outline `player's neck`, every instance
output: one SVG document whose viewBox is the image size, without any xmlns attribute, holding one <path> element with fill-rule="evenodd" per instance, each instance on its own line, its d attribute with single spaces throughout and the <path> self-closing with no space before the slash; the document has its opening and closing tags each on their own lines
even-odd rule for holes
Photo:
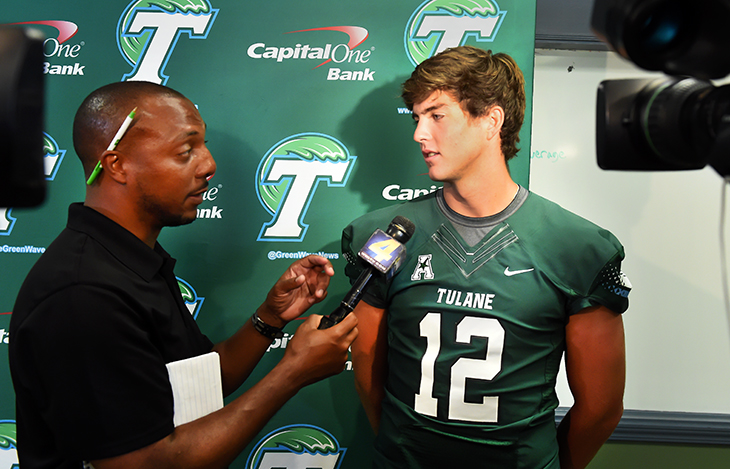
<svg viewBox="0 0 730 469">
<path fill-rule="evenodd" d="M 519 187 L 513 180 L 506 169 L 504 171 L 486 178 L 475 178 L 463 179 L 453 183 L 445 183 L 443 191 L 445 201 L 450 208 L 459 214 L 469 217 L 484 217 L 494 215 L 504 210 L 512 201 L 516 195 Z"/>
</svg>

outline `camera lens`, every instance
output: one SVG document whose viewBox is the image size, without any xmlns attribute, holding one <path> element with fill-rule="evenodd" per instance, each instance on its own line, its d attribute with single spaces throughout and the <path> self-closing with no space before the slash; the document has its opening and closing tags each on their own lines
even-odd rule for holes
<svg viewBox="0 0 730 469">
<path fill-rule="evenodd" d="M 730 0 L 694 0 L 690 3 L 685 0 L 595 0 L 591 24 L 594 31 L 617 52 L 640 67 L 649 70 L 659 70 L 671 75 L 688 75 L 703 79 L 721 78 L 730 73 L 730 55 L 726 54 L 730 46 L 730 36 L 726 33 L 730 18 Z"/>
<path fill-rule="evenodd" d="M 675 10 L 662 10 L 649 15 L 641 28 L 639 32 L 641 47 L 648 53 L 662 53 L 667 50 L 671 49 L 678 40 L 683 26 L 683 17 Z"/>
</svg>

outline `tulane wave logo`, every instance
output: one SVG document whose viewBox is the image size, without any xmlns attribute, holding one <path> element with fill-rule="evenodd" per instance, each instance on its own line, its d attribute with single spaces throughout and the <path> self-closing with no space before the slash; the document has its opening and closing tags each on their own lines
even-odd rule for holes
<svg viewBox="0 0 730 469">
<path fill-rule="evenodd" d="M 117 41 L 119 50 L 125 59 L 134 68 L 131 73 L 124 75 L 122 81 L 129 80 L 148 81 L 165 85 L 169 77 L 164 74 L 164 70 L 182 33 L 186 33 L 192 39 L 206 39 L 219 10 L 213 8 L 207 0 L 135 0 L 130 3 L 122 14 L 117 26 Z"/>
<path fill-rule="evenodd" d="M 412 15 L 406 28 L 404 41 L 407 55 L 414 66 L 419 64 L 426 59 L 448 48 L 466 44 L 468 38 L 473 38 L 478 42 L 492 42 L 496 36 L 506 13 L 500 9 L 496 2 L 488 0 L 427 0 Z"/>
<path fill-rule="evenodd" d="M 52 136 L 45 132 L 43 133 L 44 169 L 44 173 L 47 181 L 54 180 L 66 153 L 66 150 L 60 149 L 58 144 Z M 15 217 L 11 216 L 12 208 L 0 208 L 0 236 L 8 236 L 10 235 L 17 220 Z"/>
<path fill-rule="evenodd" d="M 16 422 L 11 420 L 0 420 L 0 469 L 16 469 L 20 467 L 18 462 L 17 447 Z"/>
<path fill-rule="evenodd" d="M 186 306 L 190 312 L 194 320 L 196 320 L 205 299 L 204 297 L 199 297 L 193 287 L 186 281 L 178 277 L 176 277 L 181 294 Z"/>
<path fill-rule="evenodd" d="M 302 133 L 284 139 L 271 148 L 262 159 L 257 170 L 257 192 L 259 200 L 264 207 L 274 217 L 271 221 L 264 224 L 257 239 L 259 241 L 290 241 L 295 242 L 304 240 L 308 225 L 303 222 L 319 182 L 325 181 L 329 187 L 342 187 L 346 185 L 356 156 L 352 156 L 343 144 L 331 136 L 315 133 Z"/>
<path fill-rule="evenodd" d="M 337 440 L 327 431 L 317 427 L 308 425 L 291 425 L 271 432 L 259 441 L 249 456 L 245 469 L 292 468 L 306 468 L 339 469 L 347 448 L 340 448 Z"/>
</svg>

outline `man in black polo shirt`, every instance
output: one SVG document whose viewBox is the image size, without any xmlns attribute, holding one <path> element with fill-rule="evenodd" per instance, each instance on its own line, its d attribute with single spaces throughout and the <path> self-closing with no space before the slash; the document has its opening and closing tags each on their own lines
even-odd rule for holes
<svg viewBox="0 0 730 469">
<path fill-rule="evenodd" d="M 88 461 L 96 468 L 224 467 L 229 464 L 286 401 L 307 385 L 343 370 L 348 348 L 357 334 L 354 314 L 333 328 L 318 331 L 319 316 L 313 315 L 298 328 L 281 361 L 261 381 L 221 410 L 175 428 L 173 424 L 173 400 L 165 364 L 215 351 L 220 355 L 223 390 L 226 395 L 240 387 L 283 326 L 323 299 L 333 270 L 328 260 L 314 255 L 293 263 L 277 282 L 251 319 L 229 339 L 215 346 L 198 328 L 184 304 L 173 271 L 175 262 L 156 241 L 162 227 L 191 223 L 217 165 L 205 145 L 205 124 L 192 102 L 169 88 L 146 82 L 120 82 L 103 87 L 90 94 L 78 110 L 74 123 L 74 145 L 87 177 L 100 168 L 87 186 L 85 203 L 70 206 L 68 225 L 30 271 L 19 293 L 11 321 L 10 365 L 16 396 L 19 459 L 23 468 L 80 468 Z M 131 123 L 125 133 L 119 128 L 127 116 Z"/>
</svg>

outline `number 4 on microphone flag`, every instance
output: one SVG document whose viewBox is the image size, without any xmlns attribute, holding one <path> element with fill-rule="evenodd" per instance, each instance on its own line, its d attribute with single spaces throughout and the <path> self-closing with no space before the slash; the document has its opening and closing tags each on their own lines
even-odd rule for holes
<svg viewBox="0 0 730 469">
<path fill-rule="evenodd" d="M 397 271 L 402 261 L 405 257 L 406 250 L 405 245 L 396 240 L 378 228 L 371 236 L 359 252 L 358 255 L 379 271 L 383 273 L 393 272 Z"/>
</svg>

